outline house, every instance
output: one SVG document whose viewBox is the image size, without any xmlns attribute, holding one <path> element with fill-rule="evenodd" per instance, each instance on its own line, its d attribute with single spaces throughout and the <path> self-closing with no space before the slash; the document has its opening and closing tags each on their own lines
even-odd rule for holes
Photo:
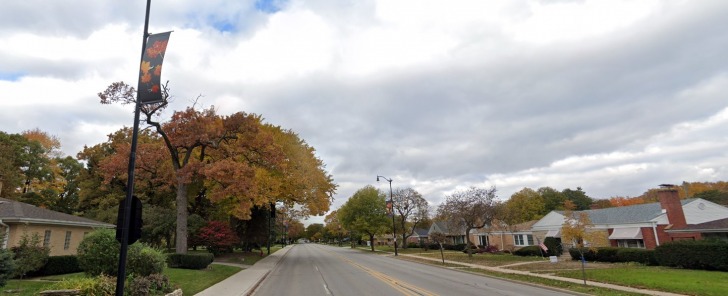
<svg viewBox="0 0 728 296">
<path fill-rule="evenodd" d="M 19 243 L 23 234 L 31 235 L 35 233 L 39 235 L 44 246 L 49 247 L 51 256 L 68 255 L 75 255 L 79 245 L 85 235 L 97 228 L 115 228 L 115 225 L 45 209 L 28 204 L 0 197 L 0 233 L 2 233 L 2 248 L 11 248 Z"/>
<path fill-rule="evenodd" d="M 700 230 L 691 230 L 687 225 L 697 225 L 722 219 L 728 218 L 728 208 L 700 198 L 695 198 L 680 200 L 676 187 L 666 185 L 658 191 L 659 202 L 638 205 L 582 211 L 588 215 L 594 227 L 594 231 L 604 231 L 608 236 L 610 246 L 653 249 L 665 242 L 688 239 L 693 240 L 703 239 Z M 542 240 L 546 237 L 560 238 L 560 230 L 565 218 L 563 211 L 552 211 L 532 226 L 533 235 Z"/>
<path fill-rule="evenodd" d="M 533 220 L 513 225 L 500 225 L 496 222 L 492 227 L 475 230 L 471 235 L 471 239 L 477 246 L 495 246 L 500 250 L 507 250 L 512 251 L 524 247 L 539 244 L 535 241 L 531 227 L 539 220 Z"/>
<path fill-rule="evenodd" d="M 432 233 L 443 233 L 446 237 L 444 244 L 453 244 L 451 245 L 460 244 L 465 244 L 465 230 L 461 229 L 460 230 L 452 228 L 447 222 L 443 221 L 436 221 L 432 223 L 432 224 L 427 234 L 431 236 Z"/>
<path fill-rule="evenodd" d="M 419 228 L 415 228 L 413 234 L 407 238 L 407 242 L 408 244 L 413 243 L 418 245 L 422 245 L 428 243 L 429 241 L 428 229 Z"/>
<path fill-rule="evenodd" d="M 722 219 L 696 224 L 690 224 L 683 227 L 666 230 L 667 233 L 691 233 L 698 232 L 703 239 L 712 239 L 717 240 L 728 241 L 728 218 L 724 218 L 726 219 Z"/>
</svg>

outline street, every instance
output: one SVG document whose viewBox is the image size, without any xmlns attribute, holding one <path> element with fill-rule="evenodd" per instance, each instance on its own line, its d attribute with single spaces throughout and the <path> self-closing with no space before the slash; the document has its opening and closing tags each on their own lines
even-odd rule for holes
<svg viewBox="0 0 728 296">
<path fill-rule="evenodd" d="M 406 261 L 351 249 L 313 244 L 300 244 L 293 247 L 271 272 L 255 291 L 254 295 L 421 295 L 572 295 L 565 292 L 551 290 L 528 285 L 515 283 L 444 268 Z"/>
</svg>

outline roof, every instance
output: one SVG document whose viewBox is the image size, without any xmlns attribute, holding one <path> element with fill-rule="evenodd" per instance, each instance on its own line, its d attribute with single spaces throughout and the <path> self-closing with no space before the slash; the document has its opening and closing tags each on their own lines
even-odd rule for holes
<svg viewBox="0 0 728 296">
<path fill-rule="evenodd" d="M 51 224 L 75 226 L 112 228 L 116 225 L 101 222 L 86 218 L 71 215 L 42 208 L 37 207 L 33 205 L 3 198 L 0 198 L 0 220 L 5 223 L 23 223 L 46 224 Z"/>
<path fill-rule="evenodd" d="M 663 214 L 661 206 L 659 202 L 652 203 L 628 206 L 589 210 L 574 212 L 577 213 L 587 213 L 590 219 L 593 224 L 618 224 L 639 223 L 648 222 Z M 681 205 L 684 206 L 696 199 L 692 198 L 681 200 Z M 557 211 L 562 215 L 564 211 Z"/>
<path fill-rule="evenodd" d="M 728 232 L 728 218 L 726 218 L 717 220 L 698 224 L 693 224 L 677 229 L 666 230 L 666 232 Z"/>
<path fill-rule="evenodd" d="M 415 230 L 414 228 L 414 233 L 420 237 L 427 237 L 430 230 L 421 228 L 416 228 Z"/>
</svg>

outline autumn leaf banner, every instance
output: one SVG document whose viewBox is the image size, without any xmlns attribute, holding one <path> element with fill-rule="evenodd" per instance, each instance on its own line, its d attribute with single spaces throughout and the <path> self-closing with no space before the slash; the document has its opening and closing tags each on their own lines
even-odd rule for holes
<svg viewBox="0 0 728 296">
<path fill-rule="evenodd" d="M 161 90 L 160 80 L 163 60 L 171 31 L 165 33 L 155 34 L 149 35 L 143 55 L 140 70 L 138 98 L 142 104 L 148 104 L 161 102 L 163 100 Z"/>
</svg>

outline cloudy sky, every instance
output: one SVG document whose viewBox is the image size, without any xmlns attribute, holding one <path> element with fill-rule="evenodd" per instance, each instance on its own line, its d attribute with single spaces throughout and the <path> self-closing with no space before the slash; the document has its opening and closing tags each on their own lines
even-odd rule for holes
<svg viewBox="0 0 728 296">
<path fill-rule="evenodd" d="M 201 94 L 200 107 L 215 107 L 222 115 L 240 111 L 262 114 L 268 122 L 295 130 L 314 148 L 340 186 L 333 207 L 338 208 L 355 190 L 369 184 L 388 191 L 388 183 L 375 181 L 377 174 L 393 179 L 393 187 L 411 186 L 436 205 L 450 192 L 470 186 L 496 186 L 502 200 L 524 187 L 583 188 L 591 197 L 635 196 L 662 183 L 728 180 L 728 17 L 728 1 L 554 1 L 505 1 L 353 0 L 349 1 L 287 0 L 153 0 L 149 32 L 172 31 L 161 79 L 169 80 L 175 100 L 171 110 L 181 110 Z M 75 155 L 84 146 L 104 142 L 108 133 L 133 123 L 131 108 L 98 104 L 97 93 L 116 80 L 136 84 L 146 1 L 79 0 L 59 1 L 33 0 L 15 1 L 3 0 L 0 16 L 0 130 L 11 133 L 38 128 L 60 137 L 65 153 Z"/>
</svg>

